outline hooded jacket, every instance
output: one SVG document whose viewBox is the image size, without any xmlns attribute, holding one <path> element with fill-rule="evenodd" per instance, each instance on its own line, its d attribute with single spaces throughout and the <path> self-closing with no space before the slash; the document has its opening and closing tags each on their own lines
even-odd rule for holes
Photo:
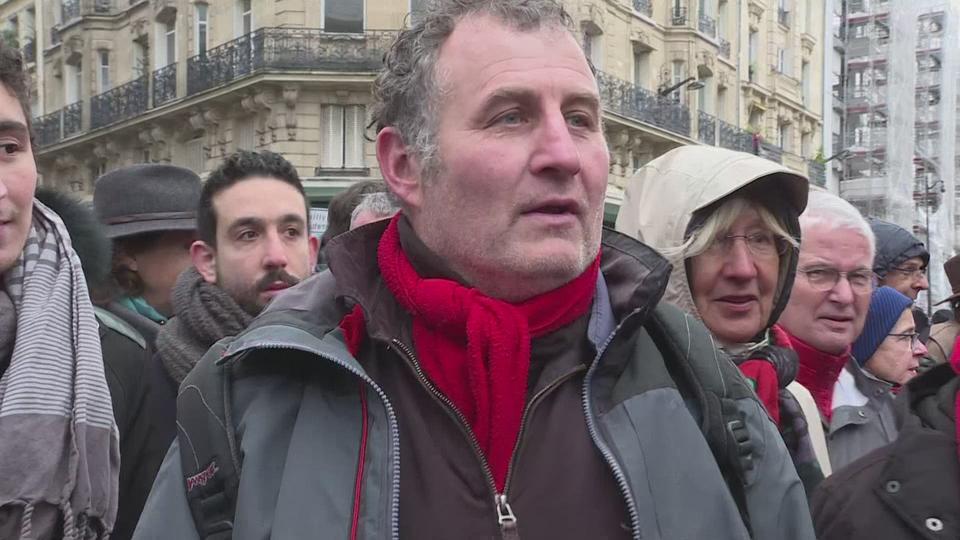
<svg viewBox="0 0 960 540">
<path fill-rule="evenodd" d="M 896 224 L 874 218 L 867 218 L 876 239 L 876 251 L 873 264 L 873 272 L 883 279 L 891 268 L 899 266 L 909 259 L 917 257 L 921 258 L 924 266 L 929 263 L 930 255 L 923 243 L 909 231 Z"/>
<path fill-rule="evenodd" d="M 120 317 L 101 309 L 97 309 L 97 318 L 106 378 L 111 395 L 112 406 L 120 437 L 121 465 L 119 483 L 119 508 L 111 539 L 123 540 L 131 537 L 164 454 L 170 442 L 170 438 L 158 438 L 152 412 L 152 387 L 150 379 L 151 352 L 143 335 Z M 97 285 L 107 278 L 110 272 L 111 244 L 90 207 L 72 197 L 49 189 L 38 188 L 36 198 L 53 210 L 61 217 L 71 237 L 73 246 L 80 260 L 88 285 Z"/>
<path fill-rule="evenodd" d="M 901 434 L 896 441 L 859 459 L 821 484 L 812 501 L 812 508 L 818 539 L 823 540 L 934 540 L 960 537 L 960 463 L 958 459 L 956 435 L 955 401 L 960 381 L 949 364 L 942 364 L 910 381 L 897 398 L 897 420 Z"/>
</svg>

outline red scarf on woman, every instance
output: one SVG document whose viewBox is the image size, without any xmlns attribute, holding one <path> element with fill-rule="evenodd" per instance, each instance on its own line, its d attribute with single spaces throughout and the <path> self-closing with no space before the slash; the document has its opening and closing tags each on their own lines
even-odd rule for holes
<svg viewBox="0 0 960 540">
<path fill-rule="evenodd" d="M 492 298 L 452 280 L 420 277 L 401 247 L 398 227 L 399 215 L 394 217 L 381 238 L 378 249 L 378 262 L 383 280 L 397 300 L 413 317 L 413 339 L 420 366 L 433 385 L 451 401 L 468 422 L 490 467 L 498 492 L 503 490 L 510 461 L 519 433 L 526 396 L 532 339 L 551 333 L 577 320 L 589 310 L 594 296 L 600 261 L 599 255 L 579 277 L 557 289 L 516 304 Z M 340 324 L 353 355 L 358 354 L 363 338 L 363 314 L 358 305 Z"/>
</svg>

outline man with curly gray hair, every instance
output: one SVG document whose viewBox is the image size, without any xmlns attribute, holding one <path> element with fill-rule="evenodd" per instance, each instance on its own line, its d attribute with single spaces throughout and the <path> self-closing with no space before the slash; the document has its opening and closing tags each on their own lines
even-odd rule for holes
<svg viewBox="0 0 960 540">
<path fill-rule="evenodd" d="M 397 40 L 374 87 L 377 155 L 384 181 L 403 209 L 395 217 L 339 235 L 326 247 L 331 269 L 281 295 L 240 337 L 216 345 L 185 380 L 178 407 L 183 429 L 156 484 L 137 538 L 197 538 L 197 532 L 262 537 L 438 538 L 813 539 L 803 489 L 778 433 L 735 367 L 718 353 L 703 326 L 660 300 L 671 266 L 651 248 L 601 227 L 609 163 L 597 81 L 572 31 L 569 17 L 554 0 L 437 0 Z M 223 414 L 213 405 L 233 395 Z"/>
</svg>

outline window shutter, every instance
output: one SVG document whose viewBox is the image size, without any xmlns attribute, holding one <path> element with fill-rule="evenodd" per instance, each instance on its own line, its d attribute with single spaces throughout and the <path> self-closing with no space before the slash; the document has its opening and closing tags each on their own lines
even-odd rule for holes
<svg viewBox="0 0 960 540">
<path fill-rule="evenodd" d="M 234 121 L 235 129 L 235 142 L 237 150 L 256 150 L 256 138 L 254 121 L 249 116 L 245 118 L 239 118 Z"/>
<path fill-rule="evenodd" d="M 363 139 L 365 120 L 365 106 L 350 106 L 345 108 L 345 119 L 344 124 L 345 128 L 344 141 L 345 148 L 344 155 L 344 167 L 351 168 L 360 168 L 364 167 L 364 139 Z"/>
<path fill-rule="evenodd" d="M 327 105 L 322 107 L 321 114 L 321 168 L 343 168 L 343 157 L 343 107 L 336 105 Z"/>
</svg>

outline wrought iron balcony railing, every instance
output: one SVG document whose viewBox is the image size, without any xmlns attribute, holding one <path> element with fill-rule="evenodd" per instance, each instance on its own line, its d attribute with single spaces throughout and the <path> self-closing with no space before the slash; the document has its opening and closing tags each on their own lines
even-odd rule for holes
<svg viewBox="0 0 960 540">
<path fill-rule="evenodd" d="M 53 25 L 50 30 L 50 40 L 51 46 L 54 46 L 60 44 L 62 40 L 61 35 L 61 30 L 59 25 Z"/>
<path fill-rule="evenodd" d="M 698 140 L 704 144 L 715 145 L 717 144 L 717 118 L 714 116 L 702 110 L 698 112 Z"/>
<path fill-rule="evenodd" d="M 685 7 L 676 6 L 671 9 L 671 22 L 673 26 L 687 26 L 687 8 Z"/>
<path fill-rule="evenodd" d="M 41 147 L 59 142 L 62 138 L 62 124 L 63 110 L 58 110 L 50 114 L 33 119 L 32 123 L 34 131 L 36 144 Z"/>
<path fill-rule="evenodd" d="M 722 56 L 728 59 L 731 59 L 731 43 L 727 40 L 722 37 L 718 37 L 719 45 L 719 51 Z"/>
<path fill-rule="evenodd" d="M 91 130 L 140 115 L 148 108 L 148 79 L 146 75 L 91 98 L 90 123 Z"/>
<path fill-rule="evenodd" d="M 707 16 L 701 13 L 699 17 L 699 21 L 698 28 L 700 32 L 714 38 L 716 37 L 717 29 L 717 22 L 715 18 Z"/>
<path fill-rule="evenodd" d="M 605 108 L 614 113 L 656 126 L 686 137 L 690 137 L 691 127 L 691 119 L 689 109 L 685 106 L 670 99 L 602 72 L 598 72 L 597 76 L 600 88 L 601 100 Z"/>
<path fill-rule="evenodd" d="M 82 101 L 79 101 L 63 108 L 63 137 L 65 138 L 71 136 L 80 132 L 82 125 Z"/>
<path fill-rule="evenodd" d="M 808 174 L 809 180 L 816 185 L 822 187 L 826 186 L 826 167 L 824 163 L 821 163 L 814 160 L 808 160 L 807 162 Z"/>
<path fill-rule="evenodd" d="M 722 120 L 718 120 L 718 142 L 720 147 L 743 152 L 753 152 L 753 135 L 750 133 L 736 126 Z"/>
<path fill-rule="evenodd" d="M 62 23 L 66 23 L 76 18 L 80 17 L 81 12 L 80 7 L 80 0 L 61 0 L 61 19 Z"/>
<path fill-rule="evenodd" d="M 758 147 L 756 154 L 760 156 L 775 162 L 782 163 L 783 157 L 783 151 L 781 147 L 764 141 L 761 141 Z"/>
<path fill-rule="evenodd" d="M 152 76 L 153 80 L 152 95 L 152 106 L 157 107 L 171 101 L 177 97 L 177 63 L 172 63 L 153 72 Z"/>
<path fill-rule="evenodd" d="M 285 70 L 356 71 L 374 72 L 380 69 L 383 56 L 396 36 L 396 31 L 367 31 L 361 34 L 331 33 L 316 29 L 294 28 L 262 28 L 210 50 L 203 54 L 189 58 L 187 68 L 187 94 L 191 95 L 227 84 L 260 70 L 279 69 Z"/>
<path fill-rule="evenodd" d="M 635 11 L 643 14 L 649 17 L 652 17 L 653 11 L 652 0 L 633 0 L 633 6 Z"/>
<path fill-rule="evenodd" d="M 36 41 L 33 39 L 25 40 L 22 50 L 23 59 L 25 63 L 32 63 L 36 61 Z"/>
</svg>

